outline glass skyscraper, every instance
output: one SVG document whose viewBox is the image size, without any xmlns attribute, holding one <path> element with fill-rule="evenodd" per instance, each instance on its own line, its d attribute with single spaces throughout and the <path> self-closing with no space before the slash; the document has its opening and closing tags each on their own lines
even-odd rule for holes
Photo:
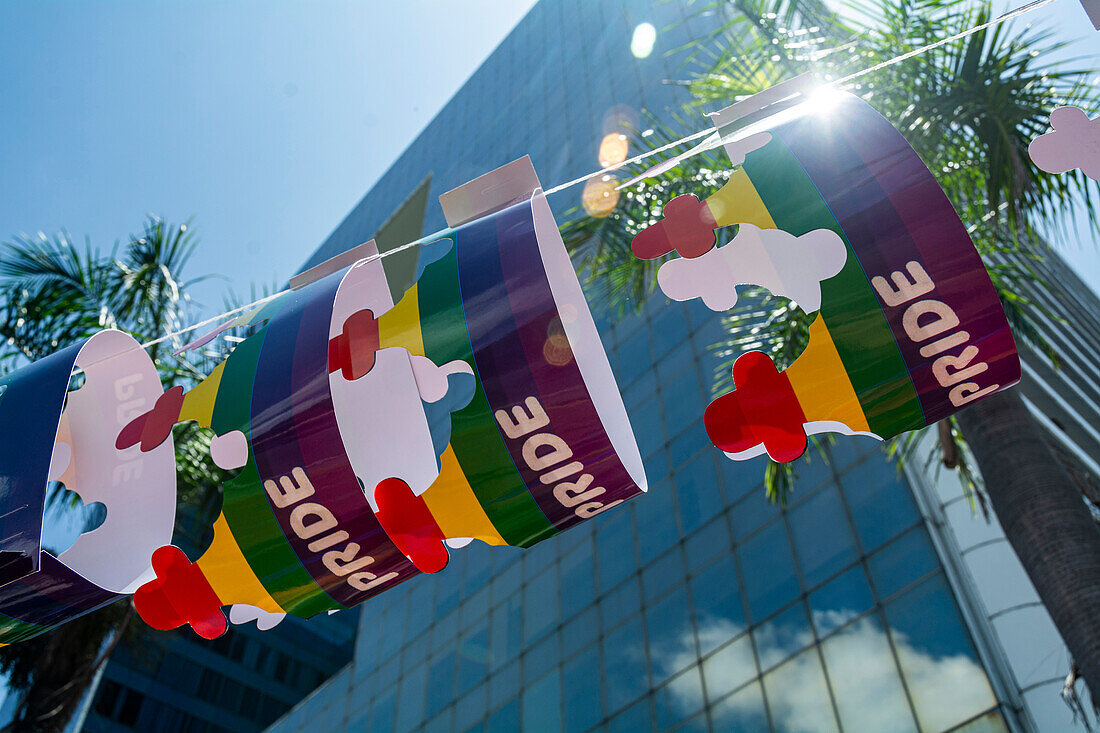
<svg viewBox="0 0 1100 733">
<path fill-rule="evenodd" d="M 438 575 L 419 577 L 363 605 L 353 662 L 270 728 L 277 733 L 328 731 L 806 731 L 948 731 L 1069 730 L 1075 725 L 1057 695 L 1068 666 L 1064 646 L 996 524 L 974 519 L 955 479 L 910 465 L 902 473 L 873 440 L 846 438 L 798 463 L 795 490 L 785 509 L 764 499 L 762 461 L 730 462 L 712 447 L 700 423 L 719 361 L 710 347 L 722 339 L 718 319 L 701 305 L 668 302 L 658 293 L 634 315 L 604 321 L 602 334 L 642 450 L 650 486 L 648 494 L 528 550 L 471 545 L 451 552 L 451 564 Z M 682 48 L 706 30 L 686 2 L 541 0 L 315 253 L 305 268 L 376 236 L 383 252 L 443 226 L 437 195 L 528 152 L 547 187 L 595 170 L 601 140 L 628 127 L 645 130 L 648 111 L 665 121 L 681 102 Z M 1098 420 L 1095 357 L 1072 373 L 1053 373 L 1032 357 L 1023 390 L 1069 459 L 1086 473 L 1096 470 L 1097 444 L 1087 440 Z M 1073 304 L 1045 295 L 1087 322 L 1089 345 L 1100 333 L 1098 300 L 1053 257 Z M 654 50 L 640 58 L 630 52 L 635 29 L 645 22 L 658 29 Z M 560 224 L 580 202 L 580 186 L 550 197 Z"/>
</svg>

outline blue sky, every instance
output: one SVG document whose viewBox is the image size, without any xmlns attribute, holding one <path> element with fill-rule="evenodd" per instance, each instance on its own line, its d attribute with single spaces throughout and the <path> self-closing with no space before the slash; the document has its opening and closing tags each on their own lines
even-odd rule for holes
<svg viewBox="0 0 1100 733">
<path fill-rule="evenodd" d="M 287 280 L 531 6 L 534 0 L 403 0 L 399 2 L 147 2 L 61 2 L 45 0 L 0 4 L 0 197 L 0 240 L 21 232 L 67 230 L 104 248 L 138 229 L 147 211 L 177 222 L 192 217 L 201 240 L 190 274 L 217 272 L 246 297 L 250 283 L 273 285 Z M 1060 38 L 1085 38 L 1075 51 L 1100 59 L 1100 41 L 1076 0 L 1061 0 L 1027 16 L 1027 21 L 1051 23 Z M 1095 287 L 1100 289 L 1100 257 L 1089 233 L 1066 253 Z M 210 282 L 196 292 L 208 312 L 220 312 L 225 283 Z"/>
<path fill-rule="evenodd" d="M 62 229 L 106 248 L 139 228 L 147 211 L 177 222 L 192 216 L 201 239 L 191 273 L 220 272 L 247 295 L 248 284 L 284 283 L 525 13 L 534 0 L 426 0 L 331 2 L 59 2 L 49 1 L 0 4 L 0 241 L 19 233 Z M 198 292 L 206 306 L 220 310 L 224 283 L 213 283 Z"/>
</svg>

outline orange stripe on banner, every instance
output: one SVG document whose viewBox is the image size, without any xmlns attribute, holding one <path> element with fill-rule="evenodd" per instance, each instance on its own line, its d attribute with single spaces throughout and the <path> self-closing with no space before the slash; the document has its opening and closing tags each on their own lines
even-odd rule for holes
<svg viewBox="0 0 1100 733">
<path fill-rule="evenodd" d="M 790 380 L 808 421 L 820 421 L 825 420 L 841 422 L 857 432 L 870 432 L 866 417 L 823 318 L 819 314 L 809 328 L 809 342 L 805 350 L 785 372 Z"/>
<path fill-rule="evenodd" d="M 280 613 L 284 611 L 261 583 L 244 557 L 223 514 L 220 514 L 214 524 L 214 538 L 209 548 L 196 563 L 220 599 L 231 599 L 233 603 L 250 604 L 270 613 Z"/>
</svg>

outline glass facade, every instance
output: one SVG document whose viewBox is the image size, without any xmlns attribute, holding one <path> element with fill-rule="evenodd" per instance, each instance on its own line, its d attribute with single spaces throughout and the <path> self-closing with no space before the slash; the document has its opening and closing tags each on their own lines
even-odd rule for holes
<svg viewBox="0 0 1100 733">
<path fill-rule="evenodd" d="M 453 552 L 450 566 L 436 576 L 415 579 L 365 604 L 353 664 L 269 730 L 284 733 L 314 730 L 321 715 L 330 731 L 585 731 L 589 730 L 812 731 L 1007 730 L 1001 711 L 908 485 L 874 441 L 845 439 L 831 450 L 828 464 L 817 455 L 798 464 L 797 492 L 784 510 L 765 501 L 762 462 L 733 463 L 712 450 L 700 423 L 709 384 L 707 346 L 716 340 L 712 318 L 677 303 L 653 302 L 644 317 L 631 317 L 604 333 L 643 452 L 651 485 L 649 494 L 526 551 L 475 544 Z"/>
<path fill-rule="evenodd" d="M 225 635 L 213 640 L 204 640 L 189 629 L 161 633 L 144 627 L 140 635 L 124 639 L 111 655 L 68 729 L 74 733 L 120 733 L 124 731 L 177 731 L 181 733 L 243 733 L 262 730 L 349 662 L 358 621 L 358 609 L 306 621 L 288 616 L 275 629 L 262 632 L 253 624 L 231 627 Z M 189 507 L 180 515 L 173 543 L 189 551 L 208 546 L 214 531 L 194 507 Z"/>
<path fill-rule="evenodd" d="M 93 694 L 85 716 L 74 730 L 92 733 L 123 731 L 177 731 L 191 733 L 260 731 L 347 663 L 355 630 L 355 614 L 344 618 L 335 617 L 305 621 L 287 618 L 277 631 L 260 632 L 253 628 L 235 627 L 217 640 L 206 641 L 187 631 L 155 634 L 136 643 L 125 643 L 112 655 Z"/>
<path fill-rule="evenodd" d="M 1022 731 L 1034 727 L 980 606 L 968 593 L 970 580 L 930 516 L 924 490 L 906 480 L 873 440 L 845 438 L 829 449 L 828 462 L 816 454 L 799 463 L 796 487 L 786 508 L 769 503 L 763 493 L 764 462 L 733 463 L 712 448 L 700 422 L 719 363 L 710 347 L 721 340 L 719 321 L 703 307 L 669 302 L 657 294 L 635 316 L 604 320 L 601 330 L 642 451 L 651 488 L 648 494 L 526 551 L 473 544 L 451 552 L 451 564 L 438 575 L 417 578 L 364 604 L 353 663 L 267 730 L 279 733 L 325 731 L 799 731 Z M 547 188 L 588 173 L 599 166 L 601 140 L 617 131 L 646 129 L 648 112 L 669 123 L 687 97 L 673 80 L 687 77 L 685 45 L 704 36 L 711 18 L 697 15 L 698 3 L 633 0 L 541 0 L 303 266 L 303 270 L 376 236 L 381 251 L 416 238 L 407 228 L 414 205 L 427 233 L 444 226 L 437 196 L 489 170 L 528 153 Z M 652 54 L 637 58 L 629 50 L 634 29 L 646 21 L 659 30 Z M 550 197 L 560 224 L 582 203 L 580 185 Z"/>
</svg>

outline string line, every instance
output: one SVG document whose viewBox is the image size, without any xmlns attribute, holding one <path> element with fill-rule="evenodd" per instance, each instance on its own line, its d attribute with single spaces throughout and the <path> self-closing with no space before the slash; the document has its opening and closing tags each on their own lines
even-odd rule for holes
<svg viewBox="0 0 1100 733">
<path fill-rule="evenodd" d="M 1038 9 L 1056 0 L 1034 0 L 1024 5 L 1008 11 L 988 21 L 948 37 L 913 50 L 833 81 L 824 83 L 822 87 L 834 87 L 849 83 L 868 74 L 891 66 Z M 693 133 L 669 143 L 556 186 L 543 192 L 548 196 L 584 183 L 591 179 L 643 161 L 674 148 L 715 133 L 715 129 L 711 128 Z M 142 344 L 143 349 L 180 336 L 270 301 L 292 291 L 287 288 L 279 292 L 181 329 Z M 446 237 L 451 229 L 444 230 L 358 261 L 354 265 L 368 263 Z"/>
</svg>

